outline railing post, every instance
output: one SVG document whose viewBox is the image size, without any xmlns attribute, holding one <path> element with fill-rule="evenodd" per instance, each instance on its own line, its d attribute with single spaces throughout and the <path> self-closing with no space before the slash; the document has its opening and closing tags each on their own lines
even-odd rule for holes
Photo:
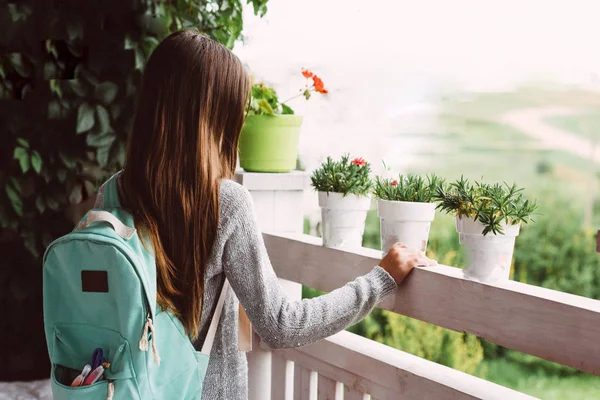
<svg viewBox="0 0 600 400">
<path fill-rule="evenodd" d="M 244 186 L 252 195 L 259 225 L 263 232 L 286 233 L 302 233 L 304 216 L 303 209 L 304 189 L 307 183 L 307 173 L 296 171 L 289 173 L 252 173 L 238 170 L 235 177 L 236 181 Z M 271 352 L 260 348 L 260 339 L 254 332 L 253 336 L 252 351 L 247 354 L 248 366 L 249 400 L 271 400 L 272 384 L 271 373 L 272 369 Z M 301 299 L 301 285 L 297 283 L 280 279 L 281 286 L 291 299 Z M 276 382 L 276 384 L 284 384 L 284 382 Z"/>
</svg>

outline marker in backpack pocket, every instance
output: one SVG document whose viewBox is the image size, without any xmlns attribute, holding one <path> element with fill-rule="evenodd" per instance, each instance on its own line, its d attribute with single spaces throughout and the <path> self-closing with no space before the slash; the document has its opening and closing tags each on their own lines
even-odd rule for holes
<svg viewBox="0 0 600 400">
<path fill-rule="evenodd" d="M 109 293 L 108 282 L 108 275 L 107 271 L 87 270 L 81 271 L 82 291 L 84 292 Z"/>
</svg>

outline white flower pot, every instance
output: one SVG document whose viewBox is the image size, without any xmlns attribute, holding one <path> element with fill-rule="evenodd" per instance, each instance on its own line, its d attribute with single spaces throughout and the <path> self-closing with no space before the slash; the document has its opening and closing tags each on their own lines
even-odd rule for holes
<svg viewBox="0 0 600 400">
<path fill-rule="evenodd" d="M 496 235 L 490 232 L 484 237 L 482 233 L 484 226 L 478 221 L 466 218 L 456 218 L 456 229 L 459 234 L 459 241 L 465 247 L 467 259 L 467 265 L 463 272 L 465 278 L 487 283 L 492 283 L 509 278 L 516 237 L 518 236 L 520 229 L 520 225 L 502 225 L 504 234 Z"/>
<path fill-rule="evenodd" d="M 323 245 L 327 247 L 349 249 L 361 247 L 367 212 L 369 210 L 371 203 L 370 197 L 360 196 L 350 194 L 346 196 L 340 193 L 326 192 L 318 192 L 319 202 L 322 213 L 322 231 Z"/>
<path fill-rule="evenodd" d="M 425 252 L 427 246 L 431 223 L 435 215 L 435 204 L 431 203 L 378 200 L 377 204 L 381 225 L 381 244 L 383 253 L 386 254 L 393 245 L 398 242 L 404 243 L 407 247 Z"/>
</svg>

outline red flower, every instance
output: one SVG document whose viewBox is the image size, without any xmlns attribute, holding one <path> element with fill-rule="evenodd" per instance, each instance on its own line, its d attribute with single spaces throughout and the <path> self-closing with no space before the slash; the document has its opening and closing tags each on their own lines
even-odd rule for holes
<svg viewBox="0 0 600 400">
<path fill-rule="evenodd" d="M 324 84 L 322 80 L 318 76 L 314 75 L 312 77 L 314 85 L 315 91 L 322 94 L 326 94 L 329 92 L 324 88 Z"/>
<path fill-rule="evenodd" d="M 313 77 L 314 74 L 308 70 L 302 70 L 302 75 L 306 78 L 308 79 L 309 78 Z"/>
<path fill-rule="evenodd" d="M 396 187 L 398 185 L 398 181 L 397 180 L 393 180 L 389 182 L 389 185 Z"/>
<path fill-rule="evenodd" d="M 364 166 L 368 163 L 362 158 L 356 158 L 352 160 L 352 164 L 359 166 Z"/>
</svg>

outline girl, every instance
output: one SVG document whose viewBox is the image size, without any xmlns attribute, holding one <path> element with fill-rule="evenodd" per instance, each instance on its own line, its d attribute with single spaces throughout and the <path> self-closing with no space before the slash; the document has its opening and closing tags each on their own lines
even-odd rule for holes
<svg viewBox="0 0 600 400">
<path fill-rule="evenodd" d="M 231 180 L 236 167 L 238 141 L 245 117 L 251 86 L 249 77 L 239 59 L 224 46 L 196 32 L 181 31 L 168 36 L 153 52 L 146 67 L 133 128 L 130 136 L 126 165 L 118 180 L 121 204 L 133 214 L 138 231 L 148 238 L 156 258 L 158 303 L 165 310 L 169 310 L 180 318 L 190 338 L 198 349 L 202 346 L 221 289 L 226 277 L 234 291 L 228 293 L 213 348 L 203 390 L 204 399 L 247 399 L 247 365 L 245 353 L 238 351 L 237 322 L 239 301 L 244 308 L 256 332 L 269 347 L 276 348 L 303 346 L 327 337 L 359 321 L 398 286 L 414 267 L 434 265 L 434 261 L 397 243 L 371 272 L 326 295 L 311 300 L 293 301 L 286 298 L 272 269 L 257 223 L 250 194 L 241 186 Z M 102 188 L 96 205 L 102 208 Z"/>
</svg>

